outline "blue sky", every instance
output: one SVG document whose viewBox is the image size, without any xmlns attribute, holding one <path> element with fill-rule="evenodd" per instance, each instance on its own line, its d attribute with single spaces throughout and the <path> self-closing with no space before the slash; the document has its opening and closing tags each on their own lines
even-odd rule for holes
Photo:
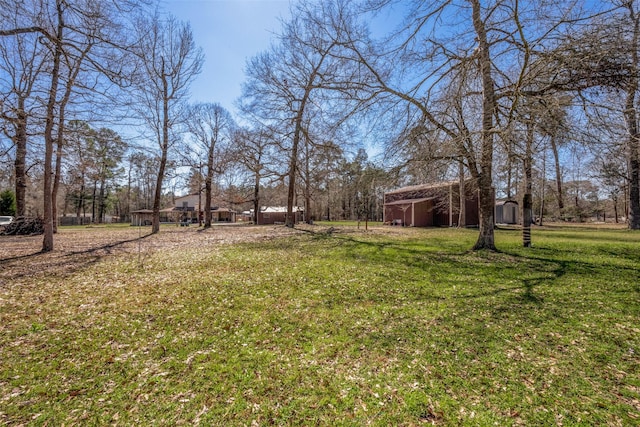
<svg viewBox="0 0 640 427">
<path fill-rule="evenodd" d="M 167 11 L 180 20 L 189 22 L 191 26 L 197 45 L 204 49 L 205 61 L 202 71 L 193 84 L 191 90 L 193 102 L 218 102 L 232 113 L 235 111 L 234 102 L 241 94 L 241 85 L 244 80 L 244 70 L 247 59 L 268 48 L 274 33 L 280 30 L 280 18 L 286 19 L 289 14 L 289 0 L 164 0 L 163 4 Z"/>
</svg>

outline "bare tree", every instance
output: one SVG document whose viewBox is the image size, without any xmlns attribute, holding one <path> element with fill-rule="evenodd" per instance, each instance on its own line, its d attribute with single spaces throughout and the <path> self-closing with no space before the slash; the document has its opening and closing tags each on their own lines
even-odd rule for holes
<svg viewBox="0 0 640 427">
<path fill-rule="evenodd" d="M 144 152 L 136 152 L 128 154 L 127 161 L 129 165 L 128 182 L 128 189 L 129 193 L 127 198 L 132 209 L 150 209 L 153 205 L 153 200 L 155 192 L 155 182 L 156 182 L 159 159 L 151 154 L 147 154 Z"/>
<path fill-rule="evenodd" d="M 346 36 L 346 27 L 355 32 L 346 7 L 342 2 L 330 3 L 319 3 L 301 2 L 292 12 L 293 18 L 284 24 L 277 44 L 267 51 L 252 58 L 246 68 L 248 80 L 243 89 L 244 111 L 254 114 L 263 122 L 269 122 L 271 128 L 281 130 L 283 146 L 288 154 L 288 169 L 287 226 L 294 227 L 293 206 L 295 199 L 301 144 L 306 133 L 319 122 L 331 122 L 338 127 L 362 102 L 350 94 L 354 85 L 361 85 L 359 68 L 344 56 L 345 48 L 341 40 Z"/>
<path fill-rule="evenodd" d="M 330 221 L 338 216 L 339 207 L 340 181 L 339 177 L 342 171 L 341 167 L 345 164 L 344 159 L 344 152 L 340 144 L 333 141 L 328 141 L 323 144 L 323 149 L 313 157 L 313 164 L 316 171 L 318 186 L 323 194 L 324 207 L 317 210 L 319 219 L 323 217 Z"/>
<path fill-rule="evenodd" d="M 314 214 L 314 205 L 320 190 L 320 186 L 325 182 L 324 178 L 327 172 L 325 165 L 325 160 L 330 154 L 326 152 L 335 150 L 335 144 L 331 141 L 325 142 L 318 136 L 311 135 L 308 131 L 304 133 L 302 156 L 301 155 L 302 165 L 298 172 L 299 177 L 301 184 L 301 192 L 304 199 L 304 206 L 305 222 L 309 223 L 313 220 Z"/>
<path fill-rule="evenodd" d="M 185 119 L 186 100 L 190 83 L 201 70 L 204 58 L 200 49 L 196 47 L 189 24 L 181 23 L 171 17 L 164 20 L 156 15 L 149 18 L 141 18 L 137 24 L 140 42 L 136 51 L 139 62 L 139 74 L 135 83 L 136 89 L 134 95 L 137 99 L 136 109 L 150 130 L 159 149 L 159 167 L 157 175 L 153 205 L 152 233 L 158 233 L 160 225 L 160 208 L 163 185 L 170 150 L 178 140 L 175 134 L 177 124 Z"/>
<path fill-rule="evenodd" d="M 3 2 L 3 11 L 10 10 L 20 17 L 19 22 L 3 20 L 2 25 L 13 24 L 12 28 L 0 28 L 0 37 L 38 34 L 38 40 L 48 52 L 47 83 L 43 84 L 42 91 L 45 95 L 44 120 L 44 137 L 45 147 L 43 167 L 43 215 L 44 225 L 43 252 L 51 251 L 53 247 L 54 219 L 54 198 L 53 153 L 56 142 L 63 140 L 64 128 L 64 106 L 68 101 L 76 74 L 70 66 L 71 73 L 65 88 L 64 77 L 66 61 L 86 56 L 93 46 L 100 44 L 115 47 L 113 34 L 106 30 L 113 28 L 111 23 L 118 20 L 125 11 L 125 6 L 136 6 L 136 2 L 95 2 L 88 0 L 73 2 L 62 0 L 32 0 L 28 2 Z M 61 85 L 64 89 L 62 104 L 59 98 Z M 98 62 L 93 60 L 90 65 L 97 67 Z"/>
<path fill-rule="evenodd" d="M 202 103 L 192 106 L 189 110 L 187 128 L 195 144 L 189 144 L 187 156 L 192 154 L 197 164 L 206 166 L 205 173 L 205 202 L 204 206 L 205 216 L 204 228 L 210 228 L 212 220 L 211 206 L 212 194 L 212 185 L 214 174 L 222 172 L 230 154 L 230 146 L 236 126 L 229 112 L 217 103 Z"/>
<path fill-rule="evenodd" d="M 640 128 L 638 124 L 639 116 L 637 109 L 637 102 L 640 74 L 640 69 L 638 49 L 640 49 L 640 13 L 637 9 L 637 4 L 636 0 L 632 0 L 622 3 L 626 8 L 631 29 L 628 40 L 631 72 L 631 76 L 625 89 L 625 98 L 624 115 L 628 133 L 627 140 L 627 155 L 629 178 L 629 219 L 628 224 L 630 229 L 640 229 Z"/>
<path fill-rule="evenodd" d="M 45 126 L 44 133 L 45 146 L 44 167 L 44 183 L 43 194 L 44 213 L 43 217 L 44 223 L 43 252 L 52 251 L 54 246 L 53 233 L 54 232 L 53 217 L 52 176 L 53 178 L 52 162 L 54 142 L 55 108 L 57 100 L 60 75 L 60 68 L 64 51 L 63 52 L 63 44 L 66 26 L 65 19 L 66 6 L 62 0 L 57 0 L 55 7 L 55 19 L 52 33 L 44 32 L 49 42 L 53 63 L 50 75 L 51 81 L 48 92 L 48 100 L 46 104 Z"/>
<path fill-rule="evenodd" d="M 67 126 L 67 142 L 66 147 L 67 155 L 67 159 L 70 163 L 68 178 L 70 189 L 66 198 L 75 207 L 76 217 L 80 222 L 86 212 L 87 190 L 87 181 L 92 163 L 91 154 L 88 149 L 89 141 L 92 130 L 86 121 L 70 121 Z"/>
<path fill-rule="evenodd" d="M 567 144 L 570 136 L 571 128 L 571 120 L 569 116 L 568 111 L 571 105 L 571 97 L 565 94 L 559 96 L 553 95 L 537 98 L 543 109 L 543 113 L 538 115 L 539 120 L 537 120 L 539 131 L 542 135 L 548 138 L 549 146 L 553 155 L 556 198 L 559 216 L 563 216 L 564 204 L 563 179 L 560 155 L 560 149 Z"/>
<path fill-rule="evenodd" d="M 640 75 L 638 51 L 640 47 L 640 17 L 637 0 L 612 0 L 598 5 L 610 8 L 590 17 L 585 17 L 585 24 L 572 32 L 568 32 L 560 38 L 556 48 L 541 55 L 540 67 L 546 67 L 546 73 L 541 73 L 536 92 L 571 92 L 580 94 L 585 104 L 590 104 L 601 95 L 601 90 L 624 94 L 623 104 L 618 107 L 622 119 L 626 126 L 626 156 L 629 186 L 629 229 L 640 229 L 640 129 L 638 125 L 637 101 Z M 607 105 L 599 105 L 602 109 L 607 110 L 617 103 L 609 100 Z"/>
<path fill-rule="evenodd" d="M 294 226 L 293 206 L 294 202 L 298 164 L 300 142 L 303 136 L 303 124 L 312 93 L 316 86 L 322 72 L 321 70 L 328 56 L 328 49 L 314 57 L 315 52 L 296 52 L 293 48 L 275 47 L 272 52 L 263 54 L 253 59 L 248 70 L 251 85 L 249 91 L 262 86 L 260 92 L 256 91 L 253 93 L 265 96 L 274 95 L 288 104 L 285 108 L 290 109 L 292 126 L 289 153 L 287 215 L 286 225 L 290 228 Z M 261 102 L 270 108 L 275 106 L 265 99 Z M 265 118 L 274 113 L 265 110 Z M 312 58 L 304 58 L 305 54 L 311 54 Z"/>
<path fill-rule="evenodd" d="M 33 98 L 33 94 L 39 79 L 45 72 L 44 68 L 48 59 L 47 52 L 39 41 L 39 33 L 34 32 L 14 35 L 0 38 L 0 68 L 3 72 L 0 84 L 0 92 L 2 96 L 0 103 L 0 118 L 10 126 L 3 126 L 5 134 L 13 141 L 15 152 L 14 161 L 16 212 L 16 216 L 24 216 L 26 212 L 27 168 L 27 156 L 30 119 L 35 119 L 35 110 L 39 105 Z"/>
<path fill-rule="evenodd" d="M 458 146 L 473 177 L 477 180 L 480 193 L 480 233 L 474 249 L 495 249 L 493 233 L 493 220 L 494 204 L 492 180 L 494 141 L 496 130 L 494 119 L 497 113 L 497 101 L 493 71 L 494 65 L 487 28 L 496 20 L 491 17 L 491 11 L 498 9 L 499 3 L 485 10 L 485 17 L 479 0 L 467 0 L 472 14 L 468 17 L 474 31 L 461 33 L 457 30 L 445 40 L 435 39 L 434 34 L 447 34 L 446 30 L 436 32 L 434 27 L 442 24 L 441 18 L 444 14 L 467 13 L 467 8 L 460 6 L 458 12 L 448 9 L 456 6 L 447 1 L 415 2 L 409 7 L 406 24 L 396 35 L 394 49 L 371 56 L 372 48 L 352 44 L 358 62 L 364 65 L 377 79 L 376 92 L 408 104 L 409 117 L 431 135 L 428 139 L 432 141 L 447 141 Z M 450 120 L 451 115 L 432 108 L 438 88 L 437 84 L 445 80 L 451 81 L 460 80 L 463 73 L 477 73 L 475 92 L 481 94 L 480 113 L 481 120 L 477 125 L 477 132 L 472 132 L 466 124 L 458 125 Z M 425 59 L 433 65 L 424 74 L 416 76 L 404 71 L 425 63 Z M 384 69 L 384 65 L 393 61 L 403 68 L 396 71 L 397 76 L 394 82 L 394 74 Z M 402 81 L 409 78 L 418 82 L 408 84 Z M 425 50 L 420 56 L 413 48 Z M 465 64 L 475 64 L 474 68 Z"/>
<path fill-rule="evenodd" d="M 252 177 L 252 195 L 250 199 L 253 203 L 253 218 L 254 224 L 259 225 L 259 213 L 261 206 L 261 188 L 263 180 L 277 175 L 274 160 L 273 151 L 277 144 L 274 138 L 274 134 L 268 129 L 264 127 L 252 130 L 248 129 L 239 129 L 235 134 L 235 141 L 237 161 L 247 170 L 249 171 Z"/>
<path fill-rule="evenodd" d="M 472 8 L 472 20 L 478 43 L 478 63 L 480 68 L 483 94 L 480 160 L 479 165 L 478 183 L 480 204 L 480 234 L 473 249 L 488 249 L 495 250 L 495 246 L 493 229 L 495 208 L 492 176 L 494 144 L 494 118 L 497 108 L 495 89 L 496 84 L 492 72 L 493 64 L 489 40 L 485 23 L 486 18 L 482 16 L 480 0 L 470 0 Z"/>
<path fill-rule="evenodd" d="M 372 47 L 361 43 L 353 43 L 355 59 L 369 70 L 378 80 L 374 88 L 379 98 L 403 115 L 406 128 L 404 140 L 409 141 L 413 131 L 417 129 L 428 144 L 457 146 L 448 155 L 463 162 L 477 183 L 480 201 L 480 230 L 474 249 L 495 249 L 494 234 L 494 153 L 499 148 L 498 141 L 507 139 L 516 121 L 518 108 L 526 96 L 546 94 L 558 89 L 556 81 L 536 82 L 535 78 L 542 73 L 534 67 L 534 60 L 549 48 L 549 42 L 572 23 L 584 18 L 574 1 L 547 3 L 521 0 L 495 0 L 488 2 L 469 0 L 462 2 L 440 0 L 428 2 L 416 1 L 407 6 L 406 18 L 400 28 L 384 44 Z M 371 1 L 375 10 L 400 3 L 395 1 Z M 459 90 L 448 103 L 445 94 L 450 94 L 452 82 Z M 441 155 L 442 150 L 431 150 Z M 394 63 L 397 68 L 387 66 Z"/>
<path fill-rule="evenodd" d="M 63 86 L 62 96 L 57 103 L 57 135 L 55 139 L 56 149 L 54 172 L 54 178 L 52 186 L 52 215 L 54 232 L 57 232 L 57 204 L 56 202 L 62 175 L 62 165 L 63 149 L 65 141 L 65 131 L 67 107 L 71 100 L 72 94 L 75 88 L 78 77 L 90 52 L 95 45 L 99 35 L 87 32 L 83 35 L 85 39 L 74 44 L 74 51 L 65 53 L 62 65 L 65 72 L 61 78 L 61 82 Z"/>
</svg>

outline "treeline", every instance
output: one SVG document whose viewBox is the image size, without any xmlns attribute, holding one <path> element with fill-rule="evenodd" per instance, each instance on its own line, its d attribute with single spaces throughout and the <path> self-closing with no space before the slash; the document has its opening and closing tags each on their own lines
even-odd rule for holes
<svg viewBox="0 0 640 427">
<path fill-rule="evenodd" d="M 52 250 L 57 217 L 64 214 L 101 219 L 108 215 L 125 219 L 133 209 L 148 208 L 154 212 L 152 232 L 159 231 L 159 211 L 186 189 L 202 192 L 207 203 L 214 199 L 242 208 L 279 204 L 304 207 L 309 219 L 380 219 L 383 192 L 396 186 L 470 177 L 476 181 L 480 200 L 480 229 L 475 249 L 494 249 L 494 197 L 517 199 L 522 209 L 523 245 L 530 246 L 530 223 L 546 216 L 561 220 L 612 217 L 640 229 L 640 149 L 637 108 L 640 19 L 637 1 L 525 1 L 519 0 L 409 1 L 392 0 L 332 1 L 297 1 L 269 49 L 250 58 L 236 116 L 215 103 L 189 104 L 189 86 L 201 70 L 204 58 L 188 25 L 158 11 L 153 1 L 0 0 L 0 118 L 2 123 L 0 189 L 13 191 L 16 215 L 39 215 L 44 221 L 43 251 Z M 368 159 L 362 147 L 375 147 L 381 158 Z"/>
</svg>

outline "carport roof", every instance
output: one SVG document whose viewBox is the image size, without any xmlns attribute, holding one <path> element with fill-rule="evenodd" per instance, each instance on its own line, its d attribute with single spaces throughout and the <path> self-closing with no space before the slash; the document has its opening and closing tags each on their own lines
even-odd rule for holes
<svg viewBox="0 0 640 427">
<path fill-rule="evenodd" d="M 394 201 L 386 203 L 384 203 L 384 206 L 397 205 L 406 205 L 423 202 L 435 199 L 435 197 L 431 197 L 427 198 L 411 199 L 406 199 Z"/>
</svg>

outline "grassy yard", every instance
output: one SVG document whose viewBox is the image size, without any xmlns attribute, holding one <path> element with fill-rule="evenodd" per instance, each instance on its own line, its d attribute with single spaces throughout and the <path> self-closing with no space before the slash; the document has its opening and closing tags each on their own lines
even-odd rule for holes
<svg viewBox="0 0 640 427">
<path fill-rule="evenodd" d="M 64 251 L 50 259 L 38 254 L 9 256 L 0 237 L 0 422 L 10 425 L 369 425 L 600 425 L 640 425 L 640 232 L 570 228 L 533 229 L 534 248 L 522 249 L 518 230 L 497 230 L 496 239 L 501 253 L 470 252 L 477 230 L 373 228 L 368 232 L 339 226 L 330 234 L 318 226 L 278 237 L 239 241 L 216 240 L 220 233 L 246 233 L 260 226 L 202 232 L 173 228 L 165 246 L 151 236 L 137 240 L 130 229 L 110 230 L 131 241 L 128 249 L 117 251 L 118 244 L 75 252 L 71 237 Z M 33 265 L 33 274 L 17 273 L 18 265 Z M 102 229 L 73 230 L 90 236 L 107 232 Z"/>
</svg>

